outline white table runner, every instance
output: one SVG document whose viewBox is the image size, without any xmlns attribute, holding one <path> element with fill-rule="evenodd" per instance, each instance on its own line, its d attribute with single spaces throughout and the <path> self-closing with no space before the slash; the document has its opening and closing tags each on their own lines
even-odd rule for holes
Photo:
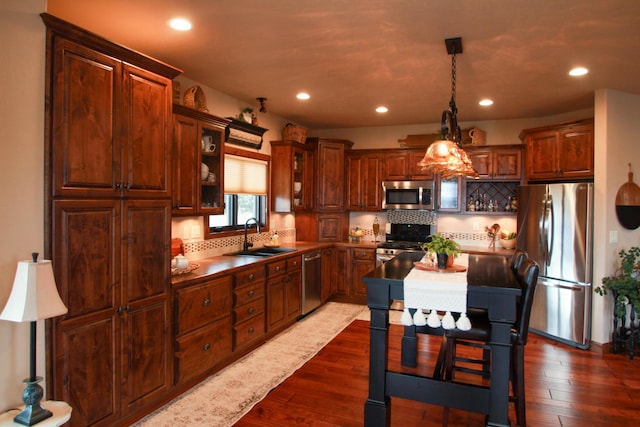
<svg viewBox="0 0 640 427">
<path fill-rule="evenodd" d="M 466 315 L 467 307 L 467 285 L 466 272 L 454 273 L 421 270 L 414 267 L 405 278 L 403 282 L 404 290 L 404 304 L 405 308 L 401 320 L 403 324 L 409 326 L 414 324 L 418 326 L 442 327 L 446 329 L 458 328 L 462 330 L 469 330 L 471 325 Z M 464 253 L 455 259 L 455 264 L 468 267 L 468 254 Z M 458 321 L 454 320 L 451 312 L 460 313 Z M 436 311 L 446 311 L 445 315 L 441 320 Z M 425 318 L 423 310 L 430 311 L 429 318 Z M 414 316 L 410 316 L 409 309 L 416 309 Z"/>
</svg>

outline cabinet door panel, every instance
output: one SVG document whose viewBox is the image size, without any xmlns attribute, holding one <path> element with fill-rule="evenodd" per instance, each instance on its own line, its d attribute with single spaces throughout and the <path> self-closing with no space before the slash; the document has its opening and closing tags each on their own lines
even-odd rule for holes
<svg viewBox="0 0 640 427">
<path fill-rule="evenodd" d="M 398 153 L 391 153 L 385 156 L 385 167 L 384 180 L 403 180 L 408 179 L 409 175 L 408 166 L 408 154 L 404 152 Z"/>
<path fill-rule="evenodd" d="M 528 158 L 527 165 L 527 175 L 529 179 L 544 178 L 555 177 L 558 171 L 557 159 L 558 131 L 549 131 L 543 132 L 529 136 L 527 142 L 527 154 Z"/>
<path fill-rule="evenodd" d="M 286 320 L 285 293 L 285 287 L 282 275 L 277 277 L 269 280 L 267 284 L 267 331 L 270 332 L 275 329 Z"/>
<path fill-rule="evenodd" d="M 114 312 L 120 303 L 120 202 L 112 200 L 55 200 L 53 204 L 52 240 L 53 244 L 53 264 L 57 284 L 62 299 L 69 310 L 64 318 L 71 318 L 102 310 L 110 310 Z"/>
<path fill-rule="evenodd" d="M 344 158 L 344 145 L 339 143 L 321 142 L 318 148 L 318 172 L 322 170 L 322 178 L 318 183 L 318 203 L 317 207 L 319 211 L 340 211 L 344 209 L 344 185 L 345 181 Z"/>
<path fill-rule="evenodd" d="M 423 171 L 422 167 L 417 164 L 423 159 L 426 152 L 426 148 L 424 151 L 412 152 L 409 153 L 408 166 L 410 175 L 412 180 L 430 180 L 435 178 L 432 172 Z"/>
<path fill-rule="evenodd" d="M 198 128 L 196 120 L 191 118 L 179 115 L 174 115 L 173 164 L 173 189 L 172 193 L 173 203 L 173 213 L 181 215 L 194 215 L 197 211 L 197 203 L 198 199 L 197 195 L 198 187 L 197 173 L 199 168 L 198 155 L 201 147 L 197 144 L 198 138 Z"/>
<path fill-rule="evenodd" d="M 116 192 L 115 186 L 119 181 L 120 148 L 118 142 L 116 110 L 118 101 L 117 96 L 122 90 L 120 82 L 121 63 L 108 56 L 93 51 L 66 40 L 60 39 L 56 43 L 53 55 L 53 96 L 51 109 L 52 117 L 53 192 L 55 196 L 87 195 L 100 196 L 114 196 Z"/>
<path fill-rule="evenodd" d="M 166 296 L 161 296 L 139 306 L 133 306 L 125 311 L 123 326 L 123 388 L 122 392 L 123 404 L 123 409 L 128 411 L 133 408 L 148 404 L 158 399 L 167 393 L 171 385 L 171 337 L 169 325 L 169 309 Z"/>
<path fill-rule="evenodd" d="M 359 156 L 347 156 L 346 160 L 348 175 L 347 198 L 347 209 L 358 211 L 364 210 L 363 195 L 364 191 L 363 184 L 363 166 L 364 164 L 363 157 Z"/>
<path fill-rule="evenodd" d="M 301 274 L 300 270 L 288 273 L 286 284 L 286 296 L 287 316 L 290 320 L 292 318 L 294 319 L 301 314 Z"/>
<path fill-rule="evenodd" d="M 365 210 L 370 211 L 377 211 L 381 210 L 382 194 L 382 160 L 381 156 L 367 156 L 365 164 L 365 170 L 364 193 L 365 197 L 364 204 Z"/>
<path fill-rule="evenodd" d="M 169 282 L 170 237 L 170 206 L 168 200 L 139 200 L 124 202 L 123 217 L 123 229 L 125 241 L 123 260 L 123 283 L 126 303 L 165 293 Z"/>
<path fill-rule="evenodd" d="M 579 178 L 593 176 L 594 154 L 593 131 L 592 126 L 582 126 L 560 132 L 560 163 L 559 167 L 564 176 L 568 178 L 573 177 Z"/>
<path fill-rule="evenodd" d="M 478 173 L 480 179 L 487 179 L 492 177 L 492 153 L 489 151 L 476 151 L 472 152 L 469 152 L 468 155 L 475 169 Z"/>
<path fill-rule="evenodd" d="M 521 179 L 522 150 L 496 150 L 493 154 L 493 168 L 492 172 L 493 178 L 497 180 L 516 179 Z"/>
<path fill-rule="evenodd" d="M 63 322 L 59 331 L 55 335 L 56 347 L 60 356 L 54 359 L 55 368 L 53 373 L 56 399 L 74 403 L 73 414 L 68 425 L 74 427 L 82 427 L 99 423 L 103 425 L 116 425 L 115 419 L 120 413 L 120 403 L 115 398 L 119 389 L 121 372 L 117 363 L 119 350 L 119 341 L 118 326 L 120 322 L 114 310 L 111 314 L 101 317 L 93 317 L 79 321 Z"/>
<path fill-rule="evenodd" d="M 123 183 L 126 187 L 128 197 L 143 196 L 161 197 L 170 195 L 170 163 L 169 148 L 170 140 L 169 136 L 171 111 L 171 80 L 129 65 L 124 65 L 124 84 L 122 109 L 124 118 L 123 123 L 124 147 L 122 163 Z"/>
</svg>

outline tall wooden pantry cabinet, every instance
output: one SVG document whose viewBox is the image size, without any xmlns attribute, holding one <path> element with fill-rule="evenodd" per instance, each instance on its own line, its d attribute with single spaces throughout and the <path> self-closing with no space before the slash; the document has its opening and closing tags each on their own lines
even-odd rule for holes
<svg viewBox="0 0 640 427">
<path fill-rule="evenodd" d="M 41 14 L 47 28 L 46 130 L 45 154 L 46 192 L 46 255 L 51 258 L 58 287 L 69 313 L 56 319 L 47 326 L 49 399 L 66 401 L 74 408 L 70 426 L 101 426 L 124 425 L 166 396 L 172 385 L 171 299 L 169 281 L 171 201 L 170 149 L 172 81 L 181 71 L 115 44 L 47 14 Z"/>
</svg>

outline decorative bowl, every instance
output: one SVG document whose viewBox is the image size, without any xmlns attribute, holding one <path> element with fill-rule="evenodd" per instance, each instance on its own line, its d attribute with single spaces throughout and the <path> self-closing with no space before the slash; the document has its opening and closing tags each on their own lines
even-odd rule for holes
<svg viewBox="0 0 640 427">
<path fill-rule="evenodd" d="M 507 249 L 514 249 L 516 246 L 516 239 L 500 239 L 500 243 L 502 248 Z"/>
</svg>

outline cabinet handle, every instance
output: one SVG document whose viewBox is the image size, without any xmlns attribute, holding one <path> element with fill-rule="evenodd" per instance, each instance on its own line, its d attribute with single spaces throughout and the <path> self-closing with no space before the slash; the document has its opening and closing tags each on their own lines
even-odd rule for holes
<svg viewBox="0 0 640 427">
<path fill-rule="evenodd" d="M 293 265 L 296 266 L 298 265 L 298 261 L 296 260 L 297 261 L 293 261 Z"/>
<path fill-rule="evenodd" d="M 280 271 L 280 266 L 276 266 L 275 269 L 276 272 Z"/>
<path fill-rule="evenodd" d="M 251 327 L 248 329 L 248 333 L 250 334 L 253 334 L 254 333 L 254 329 L 255 328 Z"/>
<path fill-rule="evenodd" d="M 248 311 L 248 314 L 253 314 L 255 310 L 255 308 L 254 307 L 250 307 L 247 311 Z"/>
<path fill-rule="evenodd" d="M 248 278 L 250 279 L 248 280 L 253 280 L 255 276 L 254 273 L 250 273 L 252 274 L 249 274 Z"/>
<path fill-rule="evenodd" d="M 207 298 L 206 297 L 203 301 L 203 306 L 205 307 L 209 305 L 210 305 L 211 301 Z"/>
<path fill-rule="evenodd" d="M 130 306 L 127 304 L 125 307 L 125 310 L 128 314 L 130 311 Z"/>
<path fill-rule="evenodd" d="M 207 351 L 210 350 L 211 346 L 209 343 L 206 343 L 203 347 L 203 351 Z"/>
<path fill-rule="evenodd" d="M 248 292 L 248 296 L 250 297 L 253 297 L 255 294 L 255 290 L 251 290 Z"/>
<path fill-rule="evenodd" d="M 123 311 L 123 307 L 121 306 L 119 306 L 116 310 L 117 314 L 121 315 Z"/>
</svg>

